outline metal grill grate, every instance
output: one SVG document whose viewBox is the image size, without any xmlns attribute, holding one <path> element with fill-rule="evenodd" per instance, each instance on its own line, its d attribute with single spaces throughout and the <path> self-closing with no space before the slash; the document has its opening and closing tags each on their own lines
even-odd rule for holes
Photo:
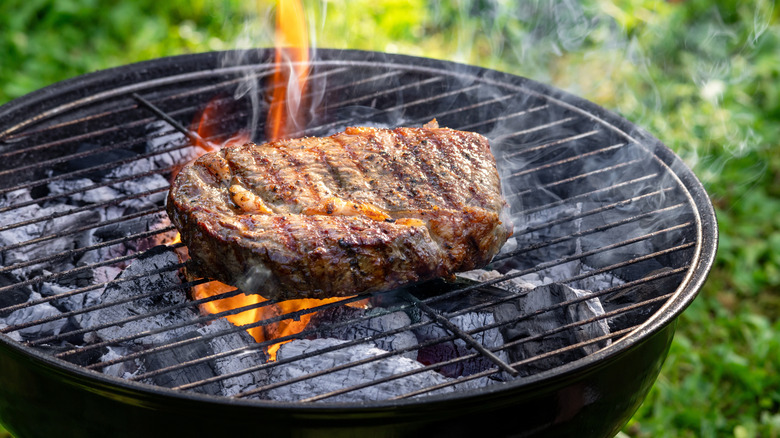
<svg viewBox="0 0 780 438">
<path fill-rule="evenodd" d="M 171 175 L 196 153 L 192 143 L 197 134 L 186 129 L 209 101 L 230 104 L 232 110 L 215 123 L 223 136 L 251 126 L 253 103 L 261 102 L 254 140 L 262 141 L 265 94 L 246 85 L 263 83 L 273 70 L 263 62 L 235 67 L 154 72 L 149 78 L 112 82 L 100 76 L 67 85 L 44 106 L 23 115 L 0 113 L 0 160 L 7 164 L 0 173 L 0 334 L 24 348 L 127 381 L 239 398 L 266 400 L 277 390 L 391 359 L 403 363 L 415 356 L 418 365 L 303 396 L 284 395 L 300 402 L 353 400 L 361 391 L 424 376 L 428 383 L 380 397 L 395 400 L 452 391 L 474 391 L 498 383 L 552 375 L 598 351 L 619 348 L 620 341 L 663 316 L 664 307 L 688 284 L 701 251 L 701 225 L 694 201 L 682 181 L 643 134 L 621 130 L 566 96 L 551 94 L 523 80 L 472 69 L 454 70 L 443 67 L 377 60 L 322 59 L 313 64 L 313 99 L 324 102 L 301 135 L 326 135 L 352 125 L 416 126 L 436 117 L 441 126 L 484 133 L 491 141 L 516 229 L 512 239 L 484 272 L 467 274 L 454 283 L 432 282 L 370 296 L 371 311 L 345 307 L 366 297 L 350 298 L 305 310 L 275 315 L 241 327 L 215 324 L 224 316 L 275 305 L 267 301 L 212 315 L 198 312 L 203 303 L 242 294 L 236 289 L 210 298 L 181 300 L 193 286 L 209 281 L 180 279 L 185 263 L 170 256 L 183 245 L 171 243 L 176 232 L 164 215 L 164 201 Z M 350 352 L 359 346 L 392 344 L 401 335 L 416 341 L 340 361 L 330 358 L 303 376 L 267 378 L 289 364 Z M 246 342 L 246 330 L 311 314 L 318 321 L 300 333 L 262 342 Z M 318 340 L 360 328 L 361 335 L 268 362 L 265 349 L 281 341 Z M 405 323 L 364 332 L 373 320 L 403 314 Z M 558 300 L 534 307 L 528 297 L 565 288 Z M 529 327 L 560 314 L 558 324 L 540 331 Z M 570 315 L 580 306 L 591 307 L 591 314 Z M 141 302 L 153 302 L 148 311 L 136 314 Z M 534 289 L 522 285 L 531 277 L 539 281 Z M 211 342 L 228 339 L 218 352 Z M 498 343 L 485 341 L 500 334 Z M 216 370 L 226 360 L 232 365 Z"/>
</svg>

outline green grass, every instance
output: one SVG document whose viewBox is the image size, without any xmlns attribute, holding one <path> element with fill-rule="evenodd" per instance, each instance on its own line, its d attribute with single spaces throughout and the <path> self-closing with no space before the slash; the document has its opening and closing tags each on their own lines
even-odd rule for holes
<svg viewBox="0 0 780 438">
<path fill-rule="evenodd" d="M 767 0 L 676 1 L 620 0 L 553 1 L 549 2 L 477 0 L 426 2 L 419 0 L 332 0 L 325 2 L 305 1 L 317 46 L 377 50 L 448 59 L 512 72 L 558 86 L 608 107 L 648 130 L 682 156 L 703 182 L 714 203 L 720 227 L 720 246 L 713 271 L 699 297 L 681 316 L 673 346 L 655 387 L 622 434 L 637 437 L 780 437 L 780 179 L 780 8 Z M 167 55 L 265 45 L 271 43 L 267 4 L 235 0 L 114 1 L 110 7 L 95 0 L 4 0 L 0 7 L 0 104 L 54 82 L 86 72 Z"/>
</svg>

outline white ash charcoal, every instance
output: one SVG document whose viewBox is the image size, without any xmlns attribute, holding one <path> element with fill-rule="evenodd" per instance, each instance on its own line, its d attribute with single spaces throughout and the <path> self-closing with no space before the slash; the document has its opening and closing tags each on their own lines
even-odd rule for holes
<svg viewBox="0 0 780 438">
<path fill-rule="evenodd" d="M 8 307 L 27 302 L 32 292 L 32 288 L 29 286 L 20 287 L 19 286 L 3 291 L 0 295 L 0 323 L 8 312 L 2 310 Z M 18 279 L 13 275 L 0 273 L 0 287 L 6 287 L 17 283 Z M 0 266 L 2 266 L 1 259 L 0 261 Z"/>
<path fill-rule="evenodd" d="M 554 331 L 565 325 L 603 315 L 604 311 L 599 301 L 595 298 L 563 307 L 555 306 L 559 303 L 590 295 L 590 292 L 578 290 L 558 283 L 552 283 L 536 287 L 524 295 L 510 302 L 502 303 L 494 308 L 496 320 L 505 323 L 500 327 L 506 341 L 510 342 Z M 509 356 L 513 362 L 540 355 L 544 353 L 609 334 L 609 328 L 605 319 L 585 324 L 573 329 L 556 332 L 534 340 L 523 342 L 508 349 Z M 521 367 L 521 375 L 529 375 L 552 368 L 577 359 L 609 345 L 610 341 L 606 340 L 575 350 L 534 361 Z M 531 317 L 525 317 L 541 309 L 552 309 Z"/>
<path fill-rule="evenodd" d="M 83 303 L 85 299 L 84 294 L 76 294 L 76 295 L 64 297 L 63 298 L 52 301 L 53 304 L 68 311 L 79 310 L 83 308 Z M 72 288 L 58 284 L 58 283 L 45 282 L 40 285 L 40 294 L 44 297 L 49 297 L 64 294 L 73 290 Z"/>
<path fill-rule="evenodd" d="M 93 204 L 107 202 L 120 196 L 119 192 L 110 187 L 104 186 L 95 188 L 88 190 L 82 190 L 95 184 L 91 179 L 84 178 L 73 180 L 60 180 L 52 181 L 47 185 L 51 195 L 58 195 L 75 190 L 80 190 L 67 196 L 69 203 L 84 203 Z"/>
<path fill-rule="evenodd" d="M 500 288 L 508 291 L 514 293 L 530 289 L 542 284 L 545 284 L 545 280 L 540 277 L 537 273 L 532 273 L 526 275 L 509 279 L 492 285 L 494 287 Z M 457 274 L 458 277 L 465 278 L 479 282 L 484 282 L 494 280 L 501 277 L 514 274 L 519 271 L 511 270 L 505 274 L 498 271 L 479 269 Z"/>
<path fill-rule="evenodd" d="M 131 359 L 101 368 L 103 373 L 109 375 L 126 379 L 131 378 L 138 373 L 141 364 L 139 359 Z M 125 346 L 108 346 L 105 353 L 100 358 L 97 362 L 107 362 L 124 357 L 138 350 L 137 348 L 133 349 Z"/>
<path fill-rule="evenodd" d="M 48 302 L 44 302 L 19 309 L 9 314 L 3 318 L 5 324 L 12 326 L 32 321 L 36 321 L 55 316 L 61 315 L 63 313 Z M 35 339 L 60 334 L 69 323 L 66 318 L 62 318 L 28 327 L 15 331 L 22 339 Z M 28 302 L 39 301 L 42 297 L 38 292 L 32 292 Z"/>
<path fill-rule="evenodd" d="M 99 221 L 99 213 L 92 211 L 85 211 L 58 217 L 40 220 L 28 225 L 12 228 L 0 232 L 0 247 L 22 242 L 57 233 L 64 233 Z M 70 235 L 66 235 L 59 238 L 50 239 L 37 243 L 25 245 L 2 253 L 0 260 L 5 266 L 45 257 L 74 249 L 81 238 Z M 44 218 L 53 214 L 69 210 L 74 207 L 64 204 L 57 204 L 43 208 L 37 204 L 33 204 L 16 208 L 4 213 L 0 213 L 0 223 L 8 225 L 33 219 Z M 0 200 L 0 207 L 11 206 L 32 200 L 28 190 L 21 189 L 7 194 Z M 66 270 L 73 267 L 73 261 L 68 258 L 47 263 L 57 266 L 59 269 L 50 268 L 50 270 Z M 35 266 L 28 268 L 22 268 L 12 271 L 16 274 L 26 278 L 34 272 Z"/>
<path fill-rule="evenodd" d="M 422 368 L 420 363 L 404 357 L 392 356 L 386 358 L 293 383 L 269 390 L 266 395 L 271 399 L 281 401 L 296 401 L 342 389 L 345 385 L 349 386 L 372 382 L 398 374 Z M 323 352 L 290 363 L 282 364 L 269 370 L 269 383 L 279 383 L 305 375 L 315 371 L 325 370 L 337 366 L 385 354 L 388 352 L 372 346 L 361 344 L 327 352 Z M 446 378 L 435 372 L 424 371 L 412 375 L 369 386 L 325 399 L 327 401 L 356 402 L 386 399 L 412 392 L 424 387 L 447 382 Z M 305 354 L 313 353 L 328 347 L 342 344 L 346 341 L 331 339 L 318 339 L 314 340 L 296 340 L 282 345 L 277 354 L 277 360 L 284 360 Z M 445 388 L 437 392 L 451 392 L 453 388 Z"/>
<path fill-rule="evenodd" d="M 84 316 L 86 326 L 95 326 L 111 322 L 109 327 L 97 330 L 97 337 L 108 340 L 188 322 L 198 316 L 198 312 L 190 306 L 185 306 L 132 321 L 120 322 L 137 315 L 147 315 L 160 309 L 164 309 L 188 301 L 186 291 L 178 287 L 182 283 L 177 270 L 169 268 L 179 263 L 179 259 L 175 251 L 165 246 L 158 246 L 144 253 L 125 269 L 118 278 L 126 277 L 139 277 L 132 280 L 113 284 L 106 288 L 101 297 L 102 302 L 112 302 L 153 291 L 165 291 L 165 292 L 117 306 L 111 306 L 88 313 Z M 144 344 L 166 343 L 168 339 L 184 335 L 192 329 L 188 325 L 180 328 L 137 339 L 133 342 Z"/>
<path fill-rule="evenodd" d="M 179 146 L 190 142 L 182 133 L 172 128 L 166 121 L 156 121 L 147 125 L 147 152 L 154 152 Z M 159 169 L 186 163 L 205 153 L 206 150 L 198 146 L 190 146 L 150 157 L 152 168 Z"/>
<path fill-rule="evenodd" d="M 246 348 L 244 352 L 222 358 L 205 360 L 146 378 L 147 382 L 158 386 L 171 387 L 188 384 L 239 371 L 264 363 L 265 355 L 257 349 L 252 349 L 248 347 L 256 344 L 253 338 L 244 330 L 214 337 L 208 335 L 224 332 L 234 328 L 232 324 L 221 318 L 196 329 L 191 326 L 189 333 L 170 340 L 171 343 L 183 340 L 191 341 L 183 345 L 160 351 L 151 352 L 141 357 L 141 372 L 148 372 L 161 370 L 187 361 L 209 357 L 219 353 L 237 350 Z M 229 396 L 256 388 L 258 384 L 266 382 L 264 372 L 251 372 L 193 387 L 192 391 L 216 395 Z"/>
<path fill-rule="evenodd" d="M 426 365 L 446 361 L 474 353 L 476 351 L 460 338 L 457 338 L 453 341 L 441 342 L 419 349 L 417 360 Z M 496 366 L 492 361 L 480 354 L 476 357 L 440 367 L 436 370 L 447 377 L 454 377 L 466 376 L 492 368 Z M 450 318 L 448 320 L 466 333 L 494 323 L 495 319 L 492 313 L 484 313 L 471 312 Z M 503 345 L 504 339 L 497 327 L 470 334 L 478 343 L 489 349 Z M 419 327 L 413 331 L 420 343 L 449 336 L 451 332 L 434 323 Z M 507 361 L 508 357 L 505 352 L 499 351 L 495 354 L 502 360 Z M 430 320 L 427 315 L 422 314 L 422 321 Z"/>
<path fill-rule="evenodd" d="M 157 173 L 140 177 L 136 177 L 129 180 L 118 182 L 110 185 L 120 193 L 124 195 L 132 195 L 160 188 L 168 187 L 169 183 L 167 179 L 162 175 Z M 125 208 L 133 210 L 145 210 L 164 204 L 167 195 L 167 191 L 163 190 L 143 196 L 122 201 L 119 205 Z M 141 174 L 153 169 L 149 169 L 150 165 L 143 160 L 128 163 L 124 166 L 116 168 L 109 172 L 107 179 L 118 178 Z"/>
<path fill-rule="evenodd" d="M 199 359 L 212 353 L 207 342 L 199 339 L 199 334 L 195 331 L 190 331 L 180 336 L 172 337 L 166 341 L 170 343 L 195 339 L 193 342 L 160 351 L 150 352 L 142 358 L 143 365 L 141 371 L 146 372 L 156 371 L 184 362 Z M 216 375 L 210 362 L 200 362 L 196 364 L 155 375 L 145 379 L 145 382 L 153 385 L 172 388 L 177 386 L 196 382 L 214 377 Z M 220 396 L 221 388 L 220 382 L 210 382 L 203 385 L 194 387 L 191 391 Z"/>
<path fill-rule="evenodd" d="M 5 335 L 14 340 L 18 342 L 22 342 L 23 340 L 20 334 L 16 332 L 10 332 Z M 5 323 L 3 318 L 0 318 L 0 330 L 6 329 L 9 325 Z"/>
<path fill-rule="evenodd" d="M 352 340 L 376 336 L 386 332 L 405 327 L 411 324 L 409 316 L 403 311 L 381 314 L 386 311 L 380 308 L 376 308 L 365 311 L 361 309 L 354 309 L 342 305 L 341 308 L 354 310 L 355 314 L 378 315 L 371 318 L 324 332 L 317 337 L 329 337 L 344 340 Z M 417 337 L 409 331 L 403 331 L 374 339 L 373 343 L 379 348 L 388 351 L 394 351 L 399 350 L 417 345 Z M 417 356 L 416 350 L 411 350 L 401 354 L 403 356 L 415 360 Z M 316 326 L 323 323 L 322 319 L 318 318 Z"/>
<path fill-rule="evenodd" d="M 216 353 L 239 350 L 246 347 L 246 351 L 213 360 L 212 367 L 216 375 L 224 375 L 244 370 L 266 362 L 265 354 L 258 348 L 247 348 L 256 344 L 255 340 L 244 330 L 216 337 L 209 340 L 210 350 Z M 219 382 L 222 387 L 221 394 L 225 396 L 232 396 L 241 392 L 253 389 L 266 380 L 265 371 L 254 371 L 227 378 Z M 199 334 L 206 335 L 223 332 L 233 329 L 233 325 L 224 318 L 220 318 L 197 330 Z"/>
</svg>

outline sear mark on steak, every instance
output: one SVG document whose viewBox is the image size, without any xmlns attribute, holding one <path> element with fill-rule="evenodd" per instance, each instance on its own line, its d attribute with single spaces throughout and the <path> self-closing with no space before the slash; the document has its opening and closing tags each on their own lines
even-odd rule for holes
<svg viewBox="0 0 780 438">
<path fill-rule="evenodd" d="M 329 137 L 282 140 L 260 145 L 251 143 L 230 147 L 201 156 L 178 174 L 169 193 L 167 211 L 187 247 L 196 273 L 272 299 L 317 298 L 351 295 L 394 288 L 412 282 L 447 276 L 487 265 L 511 233 L 511 226 L 499 218 L 506 204 L 501 196 L 498 172 L 486 138 L 478 134 L 437 127 L 435 120 L 420 128 L 385 129 L 353 127 Z"/>
</svg>

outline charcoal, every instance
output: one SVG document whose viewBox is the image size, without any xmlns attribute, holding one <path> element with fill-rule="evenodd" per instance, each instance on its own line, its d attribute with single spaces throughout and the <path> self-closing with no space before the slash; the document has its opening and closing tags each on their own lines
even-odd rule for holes
<svg viewBox="0 0 780 438">
<path fill-rule="evenodd" d="M 524 295 L 510 302 L 499 304 L 494 310 L 496 320 L 503 323 L 500 331 L 508 343 L 555 330 L 564 325 L 605 314 L 601 304 L 596 298 L 563 307 L 554 307 L 556 304 L 589 295 L 589 291 L 578 290 L 562 284 L 551 283 L 537 286 Z M 536 356 L 580 342 L 586 341 L 610 333 L 606 320 L 600 320 L 568 330 L 561 331 L 515 345 L 507 349 L 510 357 L 513 362 Z M 562 353 L 530 362 L 520 367 L 520 374 L 524 376 L 550 369 L 583 357 L 609 345 L 610 341 L 606 340 L 576 349 L 569 349 Z M 537 315 L 526 317 L 541 309 L 551 309 Z"/>
<path fill-rule="evenodd" d="M 244 330 L 243 330 L 211 338 L 209 342 L 210 350 L 215 353 L 241 351 L 237 353 L 210 361 L 215 375 L 224 375 L 241 371 L 265 363 L 266 359 L 265 354 L 259 349 L 253 347 L 257 342 Z M 249 373 L 245 373 L 219 381 L 221 388 L 220 394 L 227 396 L 232 396 L 241 392 L 253 389 L 260 383 L 265 382 L 266 378 L 264 371 L 257 371 Z M 225 318 L 220 318 L 199 329 L 198 333 L 205 335 L 226 332 L 234 327 Z"/>
<path fill-rule="evenodd" d="M 408 315 L 401 311 L 388 313 L 383 309 L 377 308 L 368 310 L 356 309 L 346 306 L 340 306 L 333 309 L 345 309 L 340 312 L 342 318 L 345 311 L 354 314 L 377 315 L 371 318 L 324 332 L 316 337 L 328 337 L 343 340 L 353 340 L 381 335 L 383 333 L 410 325 L 411 321 Z M 416 336 L 408 331 L 404 331 L 372 340 L 375 346 L 386 351 L 394 351 L 415 346 L 417 342 Z M 319 312 L 312 320 L 312 327 L 324 323 L 322 315 L 327 312 Z M 417 359 L 417 352 L 413 349 L 401 354 L 405 357 L 412 359 Z M 343 319 L 335 319 L 332 321 L 343 321 Z"/>
<path fill-rule="evenodd" d="M 107 202 L 120 196 L 118 191 L 106 186 L 99 187 L 88 190 L 83 190 L 87 187 L 94 185 L 96 183 L 91 179 L 84 178 L 73 180 L 57 180 L 50 182 L 47 186 L 51 195 L 58 195 L 75 190 L 79 192 L 67 195 L 66 202 L 76 205 L 93 204 Z"/>
<path fill-rule="evenodd" d="M 25 323 L 29 321 L 37 321 L 41 319 L 57 316 L 63 313 L 48 302 L 44 302 L 19 309 L 5 316 L 4 323 L 9 326 Z M 30 327 L 26 327 L 15 331 L 21 339 L 27 340 L 56 335 L 62 332 L 69 324 L 68 319 L 55 319 L 52 321 L 44 322 Z M 28 302 L 36 301 L 42 298 L 40 294 L 36 292 L 32 292 L 29 297 Z"/>
<path fill-rule="evenodd" d="M 336 371 L 269 390 L 265 395 L 271 399 L 281 401 L 295 401 L 341 389 L 346 381 L 350 386 L 371 382 L 397 374 L 422 368 L 422 364 L 407 358 L 398 356 L 392 356 L 384 359 Z M 273 368 L 269 372 L 269 383 L 282 382 L 308 374 L 314 371 L 326 370 L 336 366 L 381 355 L 388 352 L 369 345 L 361 344 L 318 354 Z M 447 382 L 446 378 L 432 371 L 425 371 L 385 382 L 374 384 L 368 387 L 327 398 L 326 401 L 343 402 L 358 402 L 385 399 L 402 395 L 429 386 Z M 315 340 L 296 340 L 282 345 L 277 354 L 277 360 L 285 360 L 341 344 L 346 341 L 331 339 L 317 339 Z M 453 388 L 447 387 L 438 392 L 450 392 Z"/>
<path fill-rule="evenodd" d="M 94 211 L 83 211 L 78 213 L 36 221 L 27 225 L 8 229 L 0 232 L 0 247 L 34 239 L 56 233 L 64 233 L 86 225 L 97 223 L 100 218 L 98 213 Z M 77 243 L 81 241 L 80 236 L 64 235 L 63 237 L 50 239 L 37 243 L 22 246 L 9 251 L 4 251 L 0 257 L 4 267 L 68 251 L 75 248 Z M 41 207 L 38 203 L 16 208 L 5 213 L 0 213 L 0 224 L 11 224 L 45 217 L 72 209 L 69 205 L 60 203 L 47 207 Z M 13 205 L 32 200 L 29 190 L 20 189 L 9 193 L 0 199 L 0 207 Z M 73 261 L 71 257 L 67 257 L 49 263 L 49 270 L 58 271 L 73 268 Z M 34 267 L 17 269 L 12 272 L 24 278 L 28 278 L 41 272 Z M 57 269 L 52 266 L 56 265 Z"/>
<path fill-rule="evenodd" d="M 194 342 L 157 352 L 150 353 L 143 357 L 143 371 L 150 372 L 165 368 L 179 363 L 197 359 L 214 354 L 206 340 L 199 340 Z M 165 387 L 174 387 L 214 377 L 216 374 L 211 363 L 207 362 L 202 362 L 183 368 L 156 375 L 148 379 L 148 383 Z M 219 382 L 211 382 L 191 389 L 195 392 L 216 395 L 220 395 L 221 389 Z M 199 334 L 194 331 L 169 340 L 170 343 L 198 338 Z"/>
<path fill-rule="evenodd" d="M 430 365 L 464 356 L 476 352 L 463 340 L 458 338 L 453 341 L 441 342 L 421 348 L 418 352 L 417 360 L 426 365 Z M 473 358 L 446 365 L 435 369 L 442 375 L 453 378 L 474 374 L 497 366 L 492 361 L 482 355 Z M 471 312 L 448 319 L 465 333 L 495 323 L 492 313 L 483 313 Z M 489 349 L 503 345 L 504 340 L 497 327 L 471 334 L 478 343 Z M 435 324 L 427 324 L 413 330 L 420 343 L 449 336 L 449 331 Z M 495 354 L 506 362 L 507 356 L 502 350 Z M 429 320 L 428 315 L 422 315 L 423 321 Z"/>
<path fill-rule="evenodd" d="M 100 297 L 101 302 L 113 302 L 152 291 L 165 291 L 148 297 L 142 298 L 117 306 L 110 306 L 84 315 L 84 326 L 94 326 L 108 323 L 112 325 L 98 330 L 92 334 L 100 339 L 109 340 L 147 331 L 183 324 L 197 317 L 198 312 L 190 306 L 183 306 L 161 313 L 152 314 L 161 309 L 166 309 L 188 301 L 186 291 L 179 287 L 181 280 L 177 270 L 168 268 L 180 262 L 175 251 L 166 246 L 158 246 L 142 254 L 120 274 L 119 278 L 140 276 L 132 280 L 113 284 L 105 289 Z M 144 344 L 154 344 L 165 343 L 167 339 L 183 336 L 193 329 L 189 325 L 136 339 L 132 342 Z M 120 322 L 136 315 L 150 315 L 142 319 Z"/>
<path fill-rule="evenodd" d="M 10 312 L 2 310 L 8 307 L 27 302 L 29 300 L 32 290 L 29 286 L 20 287 L 18 286 L 7 290 L 0 292 L 0 323 Z M 15 276 L 7 274 L 0 274 L 0 288 L 6 287 L 17 283 L 19 281 L 14 278 Z M 2 265 L 2 260 L 0 260 L 0 265 Z"/>
<path fill-rule="evenodd" d="M 148 135 L 147 134 L 146 152 L 151 153 L 180 146 L 183 142 L 190 143 L 182 133 L 171 128 L 167 122 L 161 121 L 157 121 L 151 123 L 146 126 Z M 150 168 L 159 169 L 165 168 L 176 165 L 181 165 L 206 152 L 205 150 L 199 147 L 192 146 L 151 156 L 148 163 Z"/>
</svg>

